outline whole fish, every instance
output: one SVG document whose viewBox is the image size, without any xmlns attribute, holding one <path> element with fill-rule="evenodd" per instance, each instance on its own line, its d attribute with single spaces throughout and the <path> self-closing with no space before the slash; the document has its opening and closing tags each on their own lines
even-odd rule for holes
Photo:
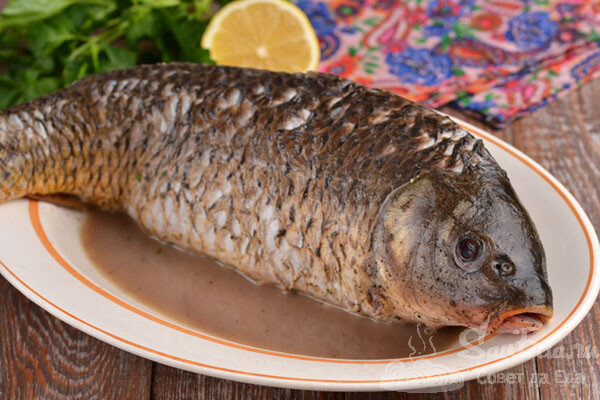
<svg viewBox="0 0 600 400">
<path fill-rule="evenodd" d="M 548 284 L 543 247 L 531 219 L 517 197 L 506 174 L 478 140 L 445 117 L 398 96 L 326 74 L 289 74 L 239 68 L 175 63 L 136 67 L 87 77 L 58 92 L 0 112 L 0 139 L 1 197 L 3 201 L 30 195 L 68 194 L 106 210 L 124 210 L 151 235 L 184 249 L 204 254 L 233 267 L 257 282 L 274 283 L 381 321 L 409 320 L 433 326 L 462 325 L 490 331 L 536 331 L 552 316 L 552 295 Z"/>
</svg>

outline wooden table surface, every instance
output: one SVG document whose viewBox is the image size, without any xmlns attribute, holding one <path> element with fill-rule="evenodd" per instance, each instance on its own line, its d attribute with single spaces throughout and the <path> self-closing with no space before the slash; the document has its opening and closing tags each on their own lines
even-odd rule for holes
<svg viewBox="0 0 600 400">
<path fill-rule="evenodd" d="M 457 391 L 433 394 L 379 393 L 342 393 L 310 392 L 266 387 L 239 383 L 186 372 L 155 363 L 125 352 L 86 335 L 53 317 L 27 299 L 0 277 L 0 399 L 35 398 L 160 399 L 270 398 L 275 399 L 323 398 L 332 399 L 382 399 L 386 398 L 415 399 L 469 399 L 482 398 L 507 399 L 600 399 L 600 366 L 598 357 L 579 357 L 580 346 L 596 346 L 600 355 L 600 319 L 598 302 L 578 327 L 560 343 L 572 357 L 564 358 L 537 358 L 510 370 L 525 383 L 491 383 L 470 381 Z M 573 193 L 588 214 L 596 230 L 600 230 L 600 79 L 584 85 L 561 100 L 544 107 L 495 134 L 526 153 L 547 169 Z M 541 385 L 529 384 L 535 377 L 549 380 Z M 569 382 L 565 382 L 565 373 L 573 373 Z M 449 113 L 460 116 L 451 110 L 443 109 Z"/>
</svg>

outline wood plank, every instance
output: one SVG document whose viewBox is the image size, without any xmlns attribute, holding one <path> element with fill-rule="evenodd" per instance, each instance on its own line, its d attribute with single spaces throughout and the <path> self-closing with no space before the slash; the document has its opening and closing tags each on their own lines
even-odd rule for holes
<svg viewBox="0 0 600 400">
<path fill-rule="evenodd" d="M 4 278 L 0 277 L 0 361 L 0 399 L 62 398 L 137 399 L 149 398 L 151 378 L 151 362 L 127 353 L 93 338 L 53 317 L 28 300 L 9 284 Z"/>
</svg>

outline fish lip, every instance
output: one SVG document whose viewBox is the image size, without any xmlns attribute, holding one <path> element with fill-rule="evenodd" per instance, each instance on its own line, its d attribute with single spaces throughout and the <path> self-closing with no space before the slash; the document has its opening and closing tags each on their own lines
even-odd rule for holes
<svg viewBox="0 0 600 400">
<path fill-rule="evenodd" d="M 549 321 L 553 315 L 553 309 L 549 306 L 530 306 L 501 311 L 495 317 L 491 319 L 488 325 L 487 330 L 491 332 L 502 333 L 511 333 L 515 334 L 530 333 L 536 332 L 542 329 L 543 325 Z"/>
</svg>

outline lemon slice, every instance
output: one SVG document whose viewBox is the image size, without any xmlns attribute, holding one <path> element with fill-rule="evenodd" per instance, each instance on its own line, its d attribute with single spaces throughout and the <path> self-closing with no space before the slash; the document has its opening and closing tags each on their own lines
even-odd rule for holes
<svg viewBox="0 0 600 400">
<path fill-rule="evenodd" d="M 303 72 L 316 68 L 320 58 L 319 43 L 313 28 L 305 14 L 292 3 L 282 0 L 239 0 L 228 4 L 217 12 L 210 21 L 202 39 L 202 46 L 210 51 L 210 55 L 218 64 L 290 72 Z"/>
</svg>

